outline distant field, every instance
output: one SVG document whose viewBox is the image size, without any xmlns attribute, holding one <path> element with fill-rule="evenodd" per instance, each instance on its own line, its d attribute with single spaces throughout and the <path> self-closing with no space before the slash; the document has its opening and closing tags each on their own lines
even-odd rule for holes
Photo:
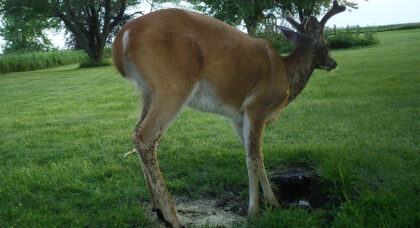
<svg viewBox="0 0 420 228">
<path fill-rule="evenodd" d="M 406 23 L 404 24 L 396 24 L 390 25 L 374 26 L 370 26 L 360 28 L 363 29 L 370 29 L 375 31 L 378 32 L 393 31 L 400 30 L 419 29 L 420 27 L 420 23 Z"/>
<path fill-rule="evenodd" d="M 381 44 L 364 48 L 332 52 L 340 67 L 332 72 L 316 71 L 308 86 L 298 98 L 284 110 L 278 121 L 266 129 L 262 145 L 266 166 L 269 172 L 297 165 L 311 167 L 319 174 L 323 197 L 335 203 L 324 208 L 315 210 L 292 207 L 265 210 L 261 217 L 237 226 L 269 227 L 417 227 L 420 222 L 420 44 L 420 29 L 377 33 Z M 150 198 L 137 157 L 122 158 L 122 154 L 132 149 L 131 134 L 140 113 L 140 95 L 134 95 L 132 85 L 125 82 L 112 67 L 78 69 L 76 64 L 44 70 L 0 75 L 0 227 L 135 227 L 154 226 L 139 202 L 149 202 Z M 158 156 L 163 174 L 172 195 L 193 198 L 218 196 L 229 190 L 247 202 L 248 182 L 244 151 L 228 120 L 218 116 L 187 109 L 183 112 L 160 142 Z"/>
</svg>

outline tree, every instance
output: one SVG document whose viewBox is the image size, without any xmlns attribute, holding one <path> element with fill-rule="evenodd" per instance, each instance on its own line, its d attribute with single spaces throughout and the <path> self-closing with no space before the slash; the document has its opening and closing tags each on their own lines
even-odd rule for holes
<svg viewBox="0 0 420 228">
<path fill-rule="evenodd" d="M 87 53 L 90 59 L 97 62 L 101 62 L 103 57 L 103 50 L 110 35 L 122 24 L 141 12 L 135 12 L 131 14 L 125 13 L 129 7 L 138 4 L 139 0 L 48 0 L 3 0 L 2 10 L 6 12 L 17 12 L 16 7 L 25 6 L 26 8 L 23 14 L 34 14 L 38 15 L 42 18 L 47 18 L 50 20 L 57 20 L 61 22 L 64 27 L 74 35 L 76 43 Z"/>
<path fill-rule="evenodd" d="M 276 6 L 280 8 L 284 11 L 288 10 L 294 14 L 298 15 L 299 19 L 302 23 L 305 17 L 314 16 L 320 15 L 322 12 L 330 7 L 333 0 L 275 0 Z M 340 0 L 341 4 L 345 5 L 350 8 L 357 9 L 357 3 L 351 1 L 345 0 Z"/>
<path fill-rule="evenodd" d="M 216 18 L 226 22 L 232 25 L 236 26 L 244 22 L 247 29 L 248 34 L 253 34 L 258 24 L 263 20 L 265 16 L 264 12 L 275 8 L 275 2 L 271 0 L 200 0 L 189 0 L 187 1 L 195 5 L 197 9 L 202 11 Z"/>
<path fill-rule="evenodd" d="M 106 45 L 111 45 L 112 43 L 113 38 L 123 25 L 133 18 L 131 17 L 135 15 L 135 14 L 139 14 L 143 15 L 143 12 L 137 12 L 128 17 L 126 17 L 112 29 L 106 41 Z M 67 30 L 66 33 L 67 37 L 66 38 L 65 44 L 68 48 L 76 50 L 82 49 L 82 47 L 79 42 L 79 41 L 76 36 L 72 32 Z M 165 1 L 157 0 L 144 0 L 140 2 L 145 6 L 148 6 L 148 9 L 145 10 L 145 13 L 149 13 L 155 10 L 160 7 L 160 2 L 164 2 Z"/>
<path fill-rule="evenodd" d="M 137 12 L 130 15 L 126 14 L 127 7 L 139 3 L 135 0 L 121 0 L 117 1 L 105 0 L 96 1 L 86 0 L 76 0 L 60 1 L 57 0 L 53 1 L 48 1 L 51 17 L 59 18 L 65 25 L 68 30 L 74 35 L 77 43 L 88 55 L 90 59 L 101 63 L 103 56 L 103 50 L 110 34 L 120 25 L 130 19 L 135 15 L 141 12 Z"/>
<path fill-rule="evenodd" d="M 48 38 L 44 33 L 45 30 L 49 28 L 55 28 L 59 25 L 56 21 L 43 17 L 35 12 L 25 13 L 27 10 L 27 6 L 16 4 L 16 6 L 7 10 L 3 10 L 7 5 L 5 1 L 1 1 L 0 4 L 0 13 L 2 14 L 0 34 L 6 42 L 2 49 L 4 53 L 26 52 L 43 51 L 48 50 L 52 48 L 52 44 Z"/>
<path fill-rule="evenodd" d="M 236 26 L 244 22 L 247 29 L 248 34 L 254 34 L 258 25 L 266 18 L 268 14 L 275 14 L 282 13 L 288 10 L 299 15 L 302 22 L 305 16 L 315 15 L 319 15 L 325 8 L 329 8 L 331 6 L 332 0 L 185 0 L 195 5 L 196 9 L 197 9 L 228 23 Z M 352 8 L 358 7 L 356 3 L 345 0 L 341 3 Z M 180 0 L 175 0 L 176 2 Z"/>
<path fill-rule="evenodd" d="M 17 17 L 5 17 L 1 20 L 3 25 L 0 29 L 0 34 L 5 41 L 5 45 L 3 47 L 3 53 L 31 52 L 42 51 L 47 50 L 51 48 L 51 43 L 49 39 L 41 32 L 44 28 L 33 22 L 27 23 L 24 19 Z"/>
</svg>

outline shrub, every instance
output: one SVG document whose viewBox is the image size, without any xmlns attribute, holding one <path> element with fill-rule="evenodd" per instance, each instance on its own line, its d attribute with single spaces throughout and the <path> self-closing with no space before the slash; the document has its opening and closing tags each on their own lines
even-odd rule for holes
<svg viewBox="0 0 420 228">
<path fill-rule="evenodd" d="M 330 44 L 331 49 L 340 49 L 356 47 L 372 45 L 380 43 L 374 30 L 370 28 L 361 28 L 358 26 L 354 28 L 348 27 L 344 29 L 335 27 L 331 29 L 327 28 L 325 29 L 324 37 Z M 268 24 L 269 25 L 264 25 L 255 32 L 254 36 L 259 38 L 263 38 L 271 41 L 275 48 L 281 53 L 289 52 L 293 49 L 293 45 L 276 29 L 272 26 Z"/>
<path fill-rule="evenodd" d="M 103 52 L 103 59 L 107 59 L 111 58 L 111 47 L 106 47 Z"/>
<path fill-rule="evenodd" d="M 280 32 L 259 32 L 261 33 L 256 33 L 255 36 L 259 38 L 263 38 L 268 40 L 272 42 L 273 46 L 281 53 L 289 52 L 293 50 L 293 44 L 286 39 Z"/>
<path fill-rule="evenodd" d="M 278 29 L 273 26 L 274 22 L 268 21 L 264 23 L 259 28 L 258 27 L 254 33 L 254 36 L 258 38 L 268 39 L 279 52 L 289 52 L 293 50 L 293 44 L 286 39 L 282 34 L 281 32 L 277 30 Z"/>
<path fill-rule="evenodd" d="M 348 27 L 344 29 L 338 29 L 335 27 L 331 29 L 326 29 L 324 34 L 324 38 L 329 42 L 332 49 L 337 49 L 348 48 L 378 44 L 379 42 L 375 32 L 371 29 L 367 28 L 363 29 L 363 32 L 358 25 L 355 29 L 351 29 Z"/>
</svg>

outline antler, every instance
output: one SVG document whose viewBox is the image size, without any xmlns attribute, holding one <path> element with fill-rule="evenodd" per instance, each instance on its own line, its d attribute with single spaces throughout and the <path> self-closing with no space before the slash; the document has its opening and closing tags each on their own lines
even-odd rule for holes
<svg viewBox="0 0 420 228">
<path fill-rule="evenodd" d="M 304 20 L 303 23 L 300 23 L 295 20 L 294 19 L 293 15 L 289 12 L 291 11 L 286 11 L 285 15 L 285 19 L 294 27 L 300 32 L 303 33 L 305 32 L 305 28 L 304 27 L 307 19 L 306 16 Z"/>
<path fill-rule="evenodd" d="M 337 14 L 345 11 L 346 10 L 346 6 L 338 4 L 337 0 L 334 0 L 333 2 L 333 6 L 326 14 L 322 19 L 320 23 L 322 27 L 323 28 L 324 28 L 327 21 L 332 17 Z"/>
</svg>

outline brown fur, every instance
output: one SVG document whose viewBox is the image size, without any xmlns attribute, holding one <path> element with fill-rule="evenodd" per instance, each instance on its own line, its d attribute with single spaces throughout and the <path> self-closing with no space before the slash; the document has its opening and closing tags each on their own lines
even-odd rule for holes
<svg viewBox="0 0 420 228">
<path fill-rule="evenodd" d="M 333 69 L 337 63 L 329 56 L 327 45 L 319 34 L 319 22 L 314 18 L 308 21 L 306 28 L 313 28 L 310 33 L 310 37 L 321 37 L 318 41 L 303 37 L 292 54 L 287 57 L 280 56 L 269 41 L 255 38 L 243 33 L 221 21 L 201 14 L 184 10 L 170 9 L 154 12 L 136 19 L 124 25 L 115 38 L 112 50 L 113 64 L 123 76 L 128 78 L 132 77 L 133 71 L 127 71 L 127 64 L 132 64 L 141 80 L 143 91 L 143 110 L 139 121 L 133 134 L 133 141 L 138 153 L 148 187 L 152 196 L 154 210 L 172 227 L 182 227 L 161 174 L 156 157 L 157 143 L 197 89 L 200 83 L 205 82 L 214 92 L 214 99 L 220 99 L 221 104 L 232 109 L 240 118 L 232 121 L 246 149 L 250 191 L 249 216 L 259 215 L 258 194 L 258 176 L 261 181 L 265 200 L 275 207 L 279 205 L 272 191 L 264 167 L 261 140 L 265 125 L 274 122 L 283 108 L 300 93 L 307 83 L 314 68 Z M 129 29 L 128 41 L 125 48 L 123 44 L 124 34 Z M 300 36 L 294 35 L 289 31 L 290 38 Z"/>
</svg>

